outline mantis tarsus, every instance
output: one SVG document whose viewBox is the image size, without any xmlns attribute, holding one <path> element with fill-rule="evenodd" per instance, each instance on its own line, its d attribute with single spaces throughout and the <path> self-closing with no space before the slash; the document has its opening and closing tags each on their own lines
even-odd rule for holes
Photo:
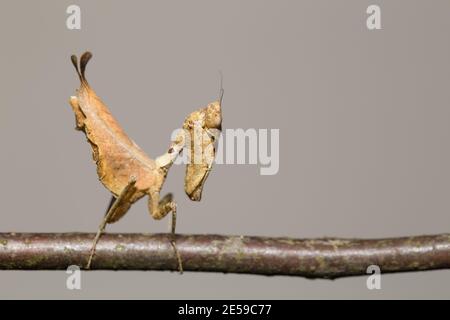
<svg viewBox="0 0 450 320">
<path fill-rule="evenodd" d="M 127 212 L 132 204 L 144 196 L 148 195 L 148 208 L 152 217 L 158 220 L 164 218 L 168 213 L 172 213 L 171 229 L 172 243 L 178 263 L 178 269 L 182 272 L 182 262 L 175 243 L 176 211 L 176 205 L 170 193 L 161 198 L 160 192 L 169 170 L 176 158 L 187 145 L 184 132 L 194 135 L 194 128 L 199 128 L 207 132 L 215 131 L 220 132 L 222 123 L 221 106 L 223 94 L 222 88 L 219 99 L 192 113 L 186 118 L 182 130 L 171 143 L 167 152 L 154 160 L 148 156 L 134 141 L 130 139 L 113 116 L 107 107 L 100 99 L 88 83 L 85 76 L 86 65 L 93 55 L 89 52 L 85 52 L 81 57 L 79 65 L 76 55 L 72 55 L 71 59 L 80 79 L 80 86 L 75 96 L 70 97 L 70 104 L 75 114 L 76 122 L 76 129 L 84 132 L 92 148 L 94 160 L 96 164 L 98 177 L 103 184 L 113 195 L 113 199 L 99 227 L 91 249 L 86 268 L 90 268 L 97 244 L 107 224 L 113 223 L 121 219 Z M 204 183 L 210 171 L 215 153 L 214 145 L 215 137 L 208 134 L 199 145 L 202 155 L 200 163 L 187 163 L 185 182 L 185 190 L 190 199 L 200 201 Z"/>
</svg>

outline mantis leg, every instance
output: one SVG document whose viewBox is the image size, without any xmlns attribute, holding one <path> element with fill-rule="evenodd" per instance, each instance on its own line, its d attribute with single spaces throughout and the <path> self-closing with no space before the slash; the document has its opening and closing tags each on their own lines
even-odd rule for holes
<svg viewBox="0 0 450 320">
<path fill-rule="evenodd" d="M 183 274 L 183 269 L 181 257 L 177 248 L 176 243 L 176 237 L 175 235 L 177 211 L 176 204 L 173 200 L 173 197 L 171 193 L 167 194 L 160 201 L 160 196 L 159 192 L 153 192 L 149 194 L 148 207 L 151 214 L 154 219 L 159 220 L 165 217 L 168 213 L 172 212 L 172 217 L 170 225 L 171 237 L 171 245 L 172 245 L 177 259 L 179 272 Z"/>
<path fill-rule="evenodd" d="M 106 211 L 105 213 L 105 217 L 107 215 L 112 206 L 116 200 L 117 198 L 115 196 L 111 196 L 111 198 Z"/>
<path fill-rule="evenodd" d="M 96 235 L 94 239 L 90 254 L 86 267 L 86 269 L 90 269 L 91 264 L 93 258 L 95 254 L 96 246 L 108 223 L 112 223 L 120 219 L 129 209 L 132 203 L 132 198 L 137 190 L 135 186 L 136 181 L 135 178 L 132 178 L 129 183 L 122 191 L 120 195 L 114 201 L 110 207 L 108 211 L 104 217 L 99 227 Z"/>
</svg>

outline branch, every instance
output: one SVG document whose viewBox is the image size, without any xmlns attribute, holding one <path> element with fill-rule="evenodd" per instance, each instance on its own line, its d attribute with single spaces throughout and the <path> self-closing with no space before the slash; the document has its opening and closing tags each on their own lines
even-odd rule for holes
<svg viewBox="0 0 450 320">
<path fill-rule="evenodd" d="M 378 265 L 383 273 L 414 271 L 450 268 L 450 234 L 372 240 L 356 239 L 303 239 L 208 235 L 177 235 L 177 246 L 183 262 L 184 270 L 191 271 L 199 271 L 301 276 L 311 278 L 334 278 L 359 275 L 365 275 L 368 265 Z M 0 233 L 0 270 L 50 270 L 65 269 L 70 265 L 85 266 L 95 234 L 77 233 Z M 104 234 L 98 244 L 96 253 L 91 269 L 114 270 L 177 270 L 177 260 L 167 234 Z"/>
</svg>

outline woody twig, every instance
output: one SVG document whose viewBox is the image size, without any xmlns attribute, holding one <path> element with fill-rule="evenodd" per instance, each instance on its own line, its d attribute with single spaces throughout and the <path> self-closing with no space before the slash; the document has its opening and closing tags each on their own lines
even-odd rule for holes
<svg viewBox="0 0 450 320">
<path fill-rule="evenodd" d="M 211 235 L 177 235 L 176 239 L 179 252 L 183 261 L 185 271 L 195 271 L 258 274 L 263 275 L 283 275 L 331 279 L 350 276 L 365 275 L 370 265 L 378 265 L 383 273 L 418 271 L 450 268 L 450 234 L 381 239 L 339 239 L 335 238 L 313 239 L 274 238 L 262 237 Z M 65 269 L 71 265 L 85 266 L 94 235 L 87 233 L 0 233 L 0 270 L 54 270 Z M 105 234 L 98 243 L 96 254 L 91 266 L 91 270 L 178 270 L 177 259 L 170 244 L 171 234 Z"/>
</svg>

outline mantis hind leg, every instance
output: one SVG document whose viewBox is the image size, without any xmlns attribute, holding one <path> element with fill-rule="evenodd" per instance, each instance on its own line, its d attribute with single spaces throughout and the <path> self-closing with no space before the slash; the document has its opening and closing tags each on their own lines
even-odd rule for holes
<svg viewBox="0 0 450 320">
<path fill-rule="evenodd" d="M 95 254 L 96 246 L 99 240 L 105 229 L 107 224 L 112 223 L 117 221 L 126 214 L 130 207 L 133 202 L 133 197 L 137 190 L 135 186 L 136 180 L 135 178 L 131 178 L 129 183 L 122 191 L 118 197 L 111 202 L 108 210 L 101 223 L 99 227 L 91 248 L 90 253 L 86 267 L 86 269 L 90 269 L 91 264 L 93 258 Z"/>
<path fill-rule="evenodd" d="M 117 198 L 114 196 L 112 196 L 109 203 L 106 211 L 105 212 L 105 216 L 107 215 L 112 206 L 116 200 Z"/>
<path fill-rule="evenodd" d="M 170 225 L 171 244 L 174 250 L 176 257 L 178 265 L 178 269 L 181 274 L 183 271 L 182 260 L 176 245 L 176 237 L 175 235 L 176 225 L 177 209 L 176 204 L 173 200 L 173 196 L 170 192 L 161 199 L 159 192 L 150 192 L 149 195 L 148 206 L 150 213 L 154 219 L 159 220 L 165 217 L 168 213 L 172 212 L 172 217 Z"/>
</svg>

